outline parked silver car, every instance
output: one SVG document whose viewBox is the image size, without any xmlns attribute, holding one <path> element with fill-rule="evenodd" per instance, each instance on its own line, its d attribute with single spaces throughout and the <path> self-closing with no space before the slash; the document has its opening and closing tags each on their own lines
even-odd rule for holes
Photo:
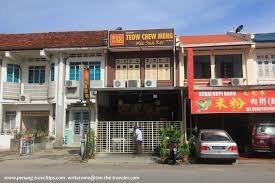
<svg viewBox="0 0 275 183">
<path fill-rule="evenodd" d="M 232 163 L 236 162 L 236 160 L 238 156 L 238 148 L 236 143 L 235 143 L 227 132 L 223 130 L 218 130 L 211 129 L 207 130 L 200 130 L 195 142 L 195 150 L 196 156 L 200 159 L 219 159 L 229 161 Z"/>
</svg>

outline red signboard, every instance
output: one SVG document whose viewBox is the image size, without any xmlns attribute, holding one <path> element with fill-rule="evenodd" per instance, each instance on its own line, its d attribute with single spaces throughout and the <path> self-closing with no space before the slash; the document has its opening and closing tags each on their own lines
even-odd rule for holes
<svg viewBox="0 0 275 183">
<path fill-rule="evenodd" d="M 250 90 L 248 91 L 195 91 L 193 97 L 191 104 L 191 109 L 193 114 L 221 113 L 252 113 L 271 112 L 275 112 L 275 90 Z"/>
</svg>

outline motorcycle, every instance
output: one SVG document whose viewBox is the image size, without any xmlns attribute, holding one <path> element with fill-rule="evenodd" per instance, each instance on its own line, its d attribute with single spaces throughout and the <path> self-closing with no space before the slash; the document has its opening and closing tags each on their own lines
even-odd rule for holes
<svg viewBox="0 0 275 183">
<path fill-rule="evenodd" d="M 178 149 L 177 145 L 178 147 L 177 143 L 176 143 L 172 141 L 170 141 L 169 144 L 169 148 L 170 152 L 169 155 L 169 159 L 168 164 L 173 165 L 177 164 L 176 163 L 176 161 L 178 157 Z"/>
</svg>

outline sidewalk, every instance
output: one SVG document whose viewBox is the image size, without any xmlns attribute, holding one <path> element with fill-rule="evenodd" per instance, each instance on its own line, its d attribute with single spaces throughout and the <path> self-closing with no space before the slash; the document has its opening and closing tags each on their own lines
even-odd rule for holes
<svg viewBox="0 0 275 183">
<path fill-rule="evenodd" d="M 158 163 L 158 158 L 155 157 L 149 154 L 136 155 L 134 154 L 109 154 L 100 153 L 96 154 L 96 159 L 92 159 L 88 161 L 88 164 L 108 164 L 115 165 L 126 164 L 131 165 L 129 164 L 136 165 L 150 165 Z"/>
</svg>

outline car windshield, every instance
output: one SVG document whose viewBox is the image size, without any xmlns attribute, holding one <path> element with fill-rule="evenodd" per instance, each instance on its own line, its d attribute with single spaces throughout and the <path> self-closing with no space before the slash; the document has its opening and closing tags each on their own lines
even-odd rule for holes
<svg viewBox="0 0 275 183">
<path fill-rule="evenodd" d="M 275 126 L 271 125 L 261 125 L 257 127 L 257 135 L 275 135 Z"/>
<path fill-rule="evenodd" d="M 203 132 L 201 135 L 201 140 L 204 141 L 230 141 L 230 139 L 225 133 L 213 132 Z"/>
</svg>

